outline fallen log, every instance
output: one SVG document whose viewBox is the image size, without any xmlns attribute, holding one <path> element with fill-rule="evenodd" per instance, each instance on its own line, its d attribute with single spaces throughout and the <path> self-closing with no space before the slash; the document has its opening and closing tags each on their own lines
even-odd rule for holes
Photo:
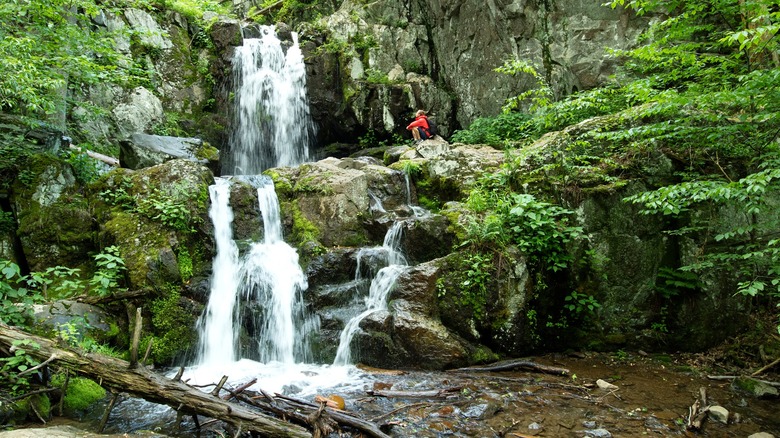
<svg viewBox="0 0 780 438">
<path fill-rule="evenodd" d="M 751 378 L 759 375 L 771 368 L 779 364 L 780 364 L 780 358 L 777 358 L 776 360 L 758 370 L 751 374 Z"/>
<path fill-rule="evenodd" d="M 115 391 L 125 392 L 152 402 L 167 405 L 179 410 L 221 420 L 245 431 L 254 431 L 267 436 L 311 437 L 311 433 L 301 427 L 262 413 L 253 411 L 243 406 L 225 401 L 218 397 L 201 391 L 180 381 L 167 378 L 139 365 L 131 369 L 129 363 L 116 358 L 83 352 L 61 347 L 51 340 L 30 334 L 0 323 L 0 346 L 11 347 L 15 341 L 30 340 L 40 345 L 39 349 L 28 349 L 27 354 L 42 359 L 56 356 L 54 363 L 101 382 Z"/>
<path fill-rule="evenodd" d="M 705 420 L 709 411 L 710 407 L 707 402 L 706 388 L 702 387 L 700 390 L 700 398 L 696 399 L 693 404 L 689 408 L 689 410 L 686 427 L 689 430 L 697 431 L 701 429 L 703 421 Z"/>
<path fill-rule="evenodd" d="M 498 362 L 491 365 L 480 367 L 473 367 L 459 368 L 450 371 L 463 372 L 484 372 L 507 371 L 517 370 L 519 369 L 544 373 L 558 375 L 568 375 L 571 373 L 568 369 L 540 364 L 531 361 L 523 360 L 513 360 L 509 361 Z"/>
<path fill-rule="evenodd" d="M 73 145 L 70 145 L 69 148 L 73 150 L 87 154 L 91 158 L 101 161 L 111 166 L 115 167 L 119 167 L 120 164 L 118 159 L 102 154 Z"/>
</svg>

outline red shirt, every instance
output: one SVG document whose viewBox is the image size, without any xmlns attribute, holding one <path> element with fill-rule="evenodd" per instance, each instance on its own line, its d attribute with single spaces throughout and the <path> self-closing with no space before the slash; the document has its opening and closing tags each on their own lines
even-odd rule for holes
<svg viewBox="0 0 780 438">
<path fill-rule="evenodd" d="M 416 117 L 414 121 L 410 123 L 407 127 L 407 131 L 416 127 L 420 127 L 424 129 L 427 134 L 429 127 L 426 115 L 422 115 L 417 117 Z"/>
</svg>

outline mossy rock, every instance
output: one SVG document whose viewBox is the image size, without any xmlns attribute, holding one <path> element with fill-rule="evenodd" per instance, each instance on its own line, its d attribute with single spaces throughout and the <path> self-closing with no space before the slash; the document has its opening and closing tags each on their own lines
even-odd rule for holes
<svg viewBox="0 0 780 438">
<path fill-rule="evenodd" d="M 76 377 L 69 378 L 67 389 L 64 395 L 63 409 L 71 415 L 77 415 L 85 411 L 97 402 L 106 397 L 106 390 L 94 381 L 83 377 Z M 53 386 L 62 388 L 66 378 L 62 375 L 56 375 L 52 382 Z"/>
<path fill-rule="evenodd" d="M 170 365 L 178 358 L 184 355 L 197 342 L 197 334 L 195 329 L 197 317 L 202 311 L 202 307 L 193 301 L 182 297 L 178 290 L 171 290 L 151 303 L 151 334 L 147 335 L 142 342 L 142 348 L 146 348 L 148 342 L 152 342 L 151 358 L 155 364 L 161 364 Z"/>
<path fill-rule="evenodd" d="M 752 378 L 744 376 L 740 376 L 733 381 L 732 386 L 736 389 L 746 392 L 757 398 L 764 399 L 776 399 L 780 394 L 777 388 Z"/>
<path fill-rule="evenodd" d="M 54 266 L 65 266 L 73 268 L 85 268 L 91 262 L 89 254 L 95 250 L 95 222 L 89 208 L 89 200 L 85 198 L 70 166 L 48 155 L 37 155 L 30 158 L 28 167 L 24 172 L 29 175 L 28 179 L 17 178 L 13 188 L 12 203 L 15 207 L 18 226 L 17 233 L 21 241 L 26 260 L 32 271 L 41 271 Z"/>
</svg>

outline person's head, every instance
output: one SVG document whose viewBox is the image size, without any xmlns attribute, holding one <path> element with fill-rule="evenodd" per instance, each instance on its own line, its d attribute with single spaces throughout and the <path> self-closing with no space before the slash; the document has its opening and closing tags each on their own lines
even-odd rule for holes
<svg viewBox="0 0 780 438">
<path fill-rule="evenodd" d="M 426 114 L 424 110 L 421 109 L 416 112 L 415 117 L 417 117 L 424 116 Z"/>
</svg>

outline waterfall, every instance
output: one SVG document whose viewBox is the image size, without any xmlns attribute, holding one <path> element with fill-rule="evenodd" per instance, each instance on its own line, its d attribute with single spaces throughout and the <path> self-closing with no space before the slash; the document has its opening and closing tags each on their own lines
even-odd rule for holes
<svg viewBox="0 0 780 438">
<path fill-rule="evenodd" d="M 271 179 L 256 176 L 267 168 L 299 164 L 308 159 L 308 146 L 313 131 L 306 93 L 306 71 L 296 34 L 292 34 L 293 44 L 284 52 L 273 26 L 261 26 L 261 38 L 246 38 L 242 47 L 236 48 L 233 60 L 233 80 L 235 85 L 233 133 L 230 139 L 231 156 L 226 160 L 224 171 L 237 175 L 257 188 L 258 207 L 263 219 L 264 241 L 252 243 L 244 256 L 240 257 L 231 232 L 233 216 L 229 203 L 230 183 L 220 178 L 210 189 L 212 206 L 210 216 L 214 226 L 217 246 L 208 305 L 198 323 L 200 338 L 197 363 L 201 365 L 225 364 L 246 356 L 265 362 L 293 363 L 297 360 L 306 360 L 308 354 L 307 341 L 310 335 L 306 333 L 317 325 L 316 321 L 306 317 L 303 307 L 302 292 L 308 285 L 299 264 L 297 252 L 283 241 L 279 204 Z M 256 345 L 242 345 L 239 341 L 242 323 L 248 326 L 249 333 Z"/>
<path fill-rule="evenodd" d="M 230 191 L 230 184 L 227 179 L 217 178 L 214 185 L 209 187 L 211 202 L 209 215 L 214 225 L 216 248 L 216 255 L 213 262 L 213 274 L 211 278 L 211 292 L 206 310 L 199 319 L 197 325 L 200 334 L 199 342 L 198 363 L 212 364 L 230 362 L 236 359 L 235 347 L 236 341 L 235 327 L 236 323 L 235 305 L 237 296 L 235 292 L 238 288 L 238 270 L 239 252 L 232 235 L 233 212 L 229 205 Z"/>
<path fill-rule="evenodd" d="M 365 310 L 348 321 L 341 333 L 334 365 L 347 365 L 352 362 L 350 344 L 359 327 L 360 323 L 368 316 L 378 311 L 387 310 L 387 296 L 394 286 L 398 277 L 403 271 L 404 267 L 408 265 L 407 261 L 400 248 L 403 226 L 404 222 L 396 221 L 386 234 L 381 248 L 386 254 L 387 266 L 381 268 L 371 282 L 369 293 L 365 300 Z M 361 258 L 364 252 L 360 251 L 358 255 L 358 264 L 356 277 L 359 281 L 361 277 Z"/>
<path fill-rule="evenodd" d="M 310 115 L 306 87 L 306 72 L 302 53 L 298 45 L 297 34 L 293 33 L 293 45 L 284 52 L 272 26 L 261 26 L 262 38 L 246 38 L 243 46 L 236 48 L 233 60 L 233 80 L 237 90 L 234 95 L 234 124 L 230 142 L 231 155 L 227 161 L 225 170 L 235 175 L 253 175 L 272 167 L 294 165 L 307 161 L 309 157 L 308 147 L 314 130 Z"/>
</svg>

